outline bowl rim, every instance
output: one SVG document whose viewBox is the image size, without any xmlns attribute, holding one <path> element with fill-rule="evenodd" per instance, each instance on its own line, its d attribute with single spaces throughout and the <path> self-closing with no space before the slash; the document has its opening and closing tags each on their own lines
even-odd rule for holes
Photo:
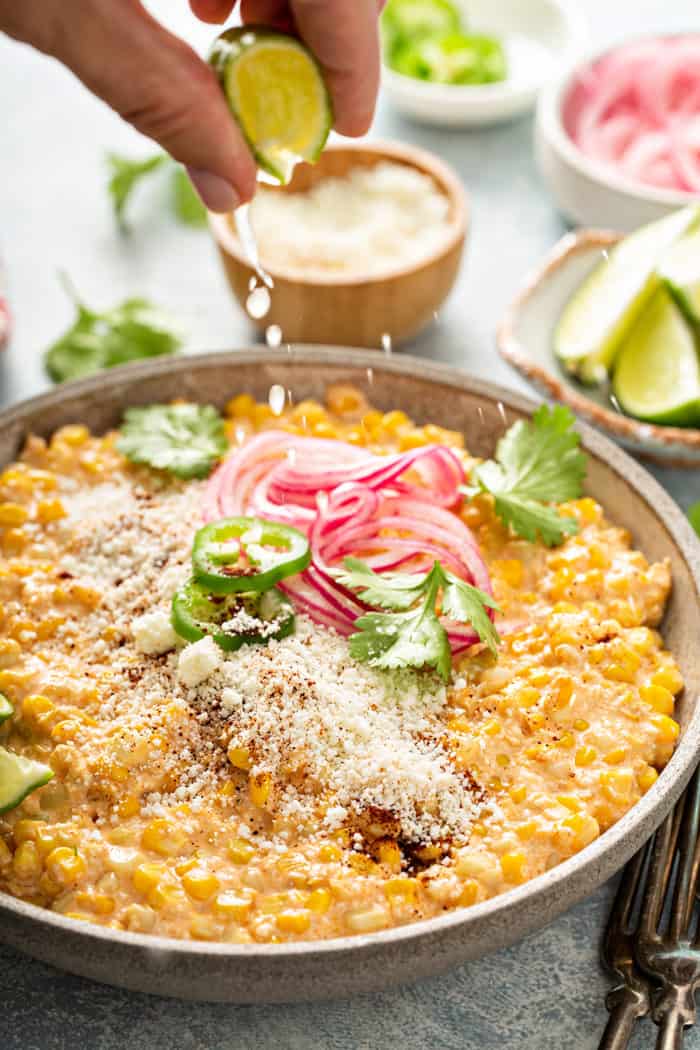
<svg viewBox="0 0 700 1050">
<path fill-rule="evenodd" d="M 63 916 L 0 892 L 0 919 L 4 912 L 77 937 L 85 943 L 118 943 L 150 952 L 204 959 L 215 957 L 242 962 L 252 958 L 270 961 L 303 956 L 332 960 L 338 954 L 362 957 L 367 950 L 398 947 L 501 914 L 530 900 L 550 899 L 552 917 L 563 909 L 556 904 L 568 879 L 578 887 L 575 899 L 580 899 L 615 872 L 642 842 L 635 833 L 658 825 L 684 788 L 695 768 L 700 737 L 700 703 L 696 703 L 672 758 L 650 790 L 621 819 L 589 846 L 538 877 L 484 902 L 440 916 L 364 935 L 274 945 L 195 942 L 116 930 Z M 195 371 L 228 367 L 235 373 L 237 364 L 268 366 L 277 360 L 317 371 L 325 366 L 386 373 L 451 387 L 495 401 L 518 413 L 531 413 L 539 402 L 516 391 L 472 377 L 458 368 L 405 355 L 399 360 L 378 355 L 376 351 L 298 345 L 290 353 L 253 348 L 139 362 L 63 385 L 54 391 L 20 402 L 0 413 L 0 428 L 22 432 L 28 418 L 80 397 L 103 398 L 106 386 L 118 395 L 144 381 L 179 372 L 191 388 Z M 661 485 L 617 445 L 584 423 L 578 423 L 584 448 L 620 476 L 650 508 L 678 548 L 688 570 L 700 604 L 700 544 L 684 514 Z M 587 873 L 592 881 L 582 892 L 580 884 Z"/>
<path fill-rule="evenodd" d="M 376 274 L 348 274 L 317 271 L 309 277 L 309 271 L 303 268 L 265 265 L 265 273 L 273 280 L 308 287 L 358 288 L 390 282 L 434 267 L 462 244 L 466 238 L 470 216 L 469 200 L 464 185 L 455 170 L 435 154 L 419 147 L 387 139 L 328 142 L 317 164 L 329 153 L 373 153 L 378 158 L 396 162 L 430 175 L 451 204 L 451 213 L 448 219 L 449 233 L 428 255 L 410 264 L 399 265 Z M 231 215 L 208 212 L 209 227 L 220 250 L 235 259 L 238 264 L 254 273 L 254 269 L 244 252 L 231 223 Z"/>
<path fill-rule="evenodd" d="M 574 78 L 589 65 L 627 45 L 648 40 L 700 36 L 700 31 L 687 31 L 638 33 L 604 47 L 591 48 L 585 55 L 562 70 L 540 93 L 537 110 L 537 125 L 555 150 L 573 169 L 593 182 L 640 202 L 656 204 L 670 208 L 686 206 L 700 199 L 700 195 L 691 191 L 667 189 L 638 182 L 619 173 L 617 168 L 586 156 L 574 142 L 564 127 L 563 118 L 564 103 L 573 85 Z"/>
<path fill-rule="evenodd" d="M 382 53 L 382 77 L 386 76 L 388 85 L 406 97 L 422 95 L 426 101 L 432 101 L 437 105 L 447 102 L 464 105 L 465 109 L 472 105 L 476 107 L 493 105 L 498 103 L 522 106 L 527 106 L 538 96 L 550 78 L 551 74 L 520 85 L 507 76 L 504 81 L 488 84 L 467 85 L 443 84 L 420 80 L 394 70 L 385 60 Z M 579 56 L 590 36 L 587 20 L 576 0 L 545 0 L 557 12 L 564 31 L 566 40 L 563 51 L 556 59 L 554 74 L 561 65 L 565 66 Z"/>
<path fill-rule="evenodd" d="M 642 444 L 652 441 L 660 447 L 683 448 L 700 453 L 700 429 L 676 427 L 644 422 L 603 407 L 559 378 L 555 372 L 540 364 L 532 358 L 515 334 L 519 315 L 539 289 L 546 282 L 574 256 L 588 252 L 595 248 L 611 248 L 625 236 L 613 231 L 593 229 L 582 229 L 565 235 L 547 255 L 541 265 L 529 275 L 521 289 L 508 307 L 496 330 L 496 342 L 501 356 L 529 379 L 545 388 L 553 398 L 567 404 L 577 413 L 622 439 Z M 687 462 L 679 460 L 678 466 L 689 466 Z M 663 462 L 671 466 L 671 461 L 664 457 Z"/>
</svg>

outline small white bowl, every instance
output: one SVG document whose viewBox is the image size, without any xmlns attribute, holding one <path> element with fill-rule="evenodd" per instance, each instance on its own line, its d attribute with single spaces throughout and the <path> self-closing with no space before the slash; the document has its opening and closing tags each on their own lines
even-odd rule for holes
<svg viewBox="0 0 700 1050">
<path fill-rule="evenodd" d="M 590 54 L 561 73 L 540 93 L 535 130 L 535 148 L 538 166 L 560 210 L 568 219 L 581 226 L 604 227 L 626 232 L 630 232 L 698 199 L 697 194 L 654 187 L 634 181 L 607 165 L 586 156 L 571 139 L 563 124 L 563 109 L 576 77 L 581 70 L 616 48 L 607 48 Z"/>
<path fill-rule="evenodd" d="M 476 126 L 500 123 L 525 113 L 533 107 L 540 89 L 563 66 L 572 64 L 586 47 L 588 36 L 587 24 L 577 0 L 454 0 L 463 14 L 466 31 L 489 33 L 503 40 L 510 74 L 504 82 L 484 85 L 451 85 L 430 83 L 400 74 L 383 65 L 382 83 L 388 97 L 402 113 L 420 122 L 444 126 Z"/>
<path fill-rule="evenodd" d="M 553 349 L 555 327 L 567 302 L 605 252 L 620 240 L 619 235 L 608 231 L 583 230 L 567 235 L 557 244 L 539 269 L 527 279 L 522 290 L 508 310 L 497 330 L 496 340 L 501 355 L 543 394 L 567 405 L 582 418 L 603 430 L 633 453 L 667 467 L 700 468 L 700 429 L 665 426 L 641 422 L 617 411 L 605 390 L 584 386 L 560 368 Z"/>
</svg>

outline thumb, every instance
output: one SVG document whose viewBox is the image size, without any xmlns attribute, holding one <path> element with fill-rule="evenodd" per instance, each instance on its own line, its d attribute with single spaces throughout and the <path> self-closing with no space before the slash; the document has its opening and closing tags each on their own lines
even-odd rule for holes
<svg viewBox="0 0 700 1050">
<path fill-rule="evenodd" d="M 49 35 L 48 46 L 39 45 L 70 68 L 92 92 L 99 96 L 139 131 L 153 139 L 187 168 L 205 204 L 213 211 L 227 211 L 253 196 L 255 190 L 256 166 L 229 111 L 213 71 L 184 42 L 161 27 L 136 0 L 82 0 L 80 18 L 56 19 L 57 31 Z"/>
</svg>

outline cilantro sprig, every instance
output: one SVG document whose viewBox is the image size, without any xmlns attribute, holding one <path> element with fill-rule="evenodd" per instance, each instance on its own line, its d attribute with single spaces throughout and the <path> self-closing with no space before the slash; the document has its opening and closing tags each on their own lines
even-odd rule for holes
<svg viewBox="0 0 700 1050">
<path fill-rule="evenodd" d="M 45 353 L 45 368 L 55 383 L 81 378 L 111 367 L 136 360 L 173 353 L 182 345 L 181 337 L 171 329 L 169 321 L 164 314 L 145 299 L 131 298 L 108 310 L 99 312 L 87 307 L 78 296 L 66 277 L 62 274 L 62 281 L 75 306 L 76 316 L 72 325 Z"/>
<path fill-rule="evenodd" d="M 206 209 L 198 197 L 183 167 L 175 163 L 166 153 L 159 153 L 141 160 L 136 160 L 114 153 L 108 153 L 106 159 L 110 175 L 108 189 L 117 223 L 124 233 L 128 229 L 125 212 L 135 190 L 142 182 L 154 174 L 163 170 L 169 171 L 171 208 L 176 218 L 183 223 L 195 227 L 205 226 L 206 222 Z"/>
<path fill-rule="evenodd" d="M 208 475 L 218 459 L 222 457 L 228 448 L 223 419 L 213 406 L 187 403 L 169 405 L 158 404 L 127 409 L 117 442 L 117 449 L 132 462 L 167 471 L 182 479 L 202 478 Z"/>
<path fill-rule="evenodd" d="M 692 526 L 700 538 L 700 500 L 691 506 L 688 511 L 688 517 Z"/>
<path fill-rule="evenodd" d="M 346 558 L 344 570 L 338 570 L 336 577 L 341 584 L 357 592 L 362 600 L 392 612 L 370 612 L 358 618 L 355 625 L 359 630 L 349 638 L 350 654 L 356 659 L 384 669 L 433 667 L 444 680 L 449 680 L 451 665 L 451 650 L 448 635 L 436 607 L 440 598 L 441 614 L 449 619 L 472 626 L 481 641 L 495 653 L 499 638 L 487 610 L 498 608 L 491 596 L 465 582 L 435 561 L 431 569 L 424 574 L 376 573 L 360 559 Z"/>
<path fill-rule="evenodd" d="M 580 448 L 580 437 L 574 429 L 575 417 L 569 409 L 563 406 L 550 407 L 543 405 L 534 413 L 532 421 L 518 420 L 498 442 L 495 459 L 484 462 L 472 472 L 473 485 L 464 487 L 465 494 L 471 498 L 480 491 L 493 494 L 497 516 L 518 535 L 534 543 L 540 537 L 547 546 L 556 546 L 578 531 L 578 523 L 572 518 L 564 516 L 552 505 L 581 497 L 586 468 L 586 456 Z"/>
</svg>

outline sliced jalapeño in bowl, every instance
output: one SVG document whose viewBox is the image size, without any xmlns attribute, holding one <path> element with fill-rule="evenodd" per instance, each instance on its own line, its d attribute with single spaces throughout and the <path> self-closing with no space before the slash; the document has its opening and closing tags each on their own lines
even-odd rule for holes
<svg viewBox="0 0 700 1050">
<path fill-rule="evenodd" d="M 278 589 L 273 587 L 261 593 L 234 593 L 226 595 L 211 594 L 200 582 L 193 578 L 177 590 L 173 598 L 171 618 L 173 627 L 178 635 L 189 642 L 196 642 L 207 636 L 211 637 L 221 649 L 231 652 L 238 650 L 244 645 L 265 644 L 272 640 L 280 640 L 293 633 L 295 621 L 293 603 Z"/>
<path fill-rule="evenodd" d="M 232 517 L 213 522 L 200 529 L 195 536 L 192 554 L 192 563 L 195 580 L 210 594 L 259 593 L 267 590 L 283 579 L 301 572 L 309 565 L 311 558 L 308 540 L 300 531 L 290 526 L 253 517 Z"/>
</svg>

